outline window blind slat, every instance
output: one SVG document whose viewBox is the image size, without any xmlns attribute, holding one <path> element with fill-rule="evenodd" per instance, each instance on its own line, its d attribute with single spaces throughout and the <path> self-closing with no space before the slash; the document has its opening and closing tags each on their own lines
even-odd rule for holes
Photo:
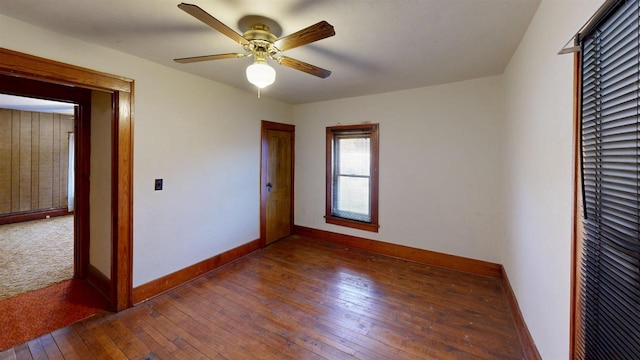
<svg viewBox="0 0 640 360">
<path fill-rule="evenodd" d="M 629 13 L 636 11 L 637 7 L 634 1 L 623 1 L 619 8 L 615 11 L 617 12 L 611 14 L 609 18 L 598 27 L 593 33 L 596 35 L 600 34 L 613 33 L 616 28 L 620 28 L 620 24 L 624 24 L 625 19 L 629 17 Z"/>
<path fill-rule="evenodd" d="M 608 243 L 602 245 L 606 245 L 617 246 L 621 251 L 625 248 L 629 256 L 634 256 L 638 252 L 637 233 L 629 232 L 625 232 L 625 229 L 614 225 L 600 225 L 590 224 L 585 227 L 585 234 L 589 236 L 593 241 L 598 241 L 602 242 L 605 237 L 607 242 Z"/>
<path fill-rule="evenodd" d="M 639 223 L 632 218 L 637 215 L 637 213 L 633 213 L 621 211 L 617 208 L 606 206 L 604 204 L 599 208 L 601 212 L 600 215 L 610 221 L 614 223 L 622 229 L 625 229 L 629 231 L 631 236 L 635 236 L 637 237 L 640 233 L 636 230 Z"/>
</svg>

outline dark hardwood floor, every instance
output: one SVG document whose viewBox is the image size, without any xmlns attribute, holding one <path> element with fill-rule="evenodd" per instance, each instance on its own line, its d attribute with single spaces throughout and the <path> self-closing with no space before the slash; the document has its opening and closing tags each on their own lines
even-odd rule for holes
<svg viewBox="0 0 640 360">
<path fill-rule="evenodd" d="M 304 359 L 519 359 L 524 357 L 500 279 L 467 274 L 405 261 L 293 235 L 171 291 L 117 314 L 105 312 L 0 353 L 0 359 Z"/>
</svg>

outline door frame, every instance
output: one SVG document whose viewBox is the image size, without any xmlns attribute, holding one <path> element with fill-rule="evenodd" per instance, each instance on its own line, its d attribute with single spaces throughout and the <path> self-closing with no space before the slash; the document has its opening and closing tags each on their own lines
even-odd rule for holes
<svg viewBox="0 0 640 360">
<path fill-rule="evenodd" d="M 113 114 L 112 125 L 112 200 L 111 211 L 112 245 L 110 291 L 110 301 L 111 309 L 117 311 L 123 310 L 132 306 L 133 210 L 133 97 L 134 81 L 130 79 L 10 50 L 5 48 L 0 48 L 0 74 L 91 90 L 98 90 L 111 93 L 113 102 L 112 109 Z"/>
<path fill-rule="evenodd" d="M 266 247 L 266 219 L 267 197 L 267 183 L 268 147 L 267 134 L 269 130 L 283 131 L 291 133 L 291 179 L 290 196 L 291 200 L 290 223 L 291 227 L 290 234 L 293 234 L 294 218 L 294 197 L 295 149 L 295 125 L 274 122 L 263 120 L 261 122 L 261 156 L 260 179 L 260 247 Z"/>
</svg>

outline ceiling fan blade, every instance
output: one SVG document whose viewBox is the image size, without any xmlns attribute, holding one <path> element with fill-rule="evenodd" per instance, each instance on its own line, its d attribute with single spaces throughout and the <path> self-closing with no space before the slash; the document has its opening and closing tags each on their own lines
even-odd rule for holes
<svg viewBox="0 0 640 360">
<path fill-rule="evenodd" d="M 180 63 L 189 63 L 205 61 L 224 59 L 235 58 L 241 58 L 247 56 L 247 54 L 237 53 L 228 53 L 226 54 L 222 54 L 210 55 L 190 57 L 174 59 L 175 62 Z"/>
<path fill-rule="evenodd" d="M 302 71 L 315 76 L 322 78 L 326 78 L 331 75 L 331 71 L 309 64 L 302 61 L 291 58 L 289 57 L 283 56 L 277 59 L 280 64 L 297 70 Z"/>
<path fill-rule="evenodd" d="M 247 40 L 235 31 L 224 24 L 196 5 L 184 3 L 180 3 L 178 7 L 189 14 L 218 31 L 240 44 L 243 45 L 248 45 L 249 41 Z"/>
<path fill-rule="evenodd" d="M 335 35 L 334 27 L 325 21 L 322 21 L 317 23 L 299 31 L 281 38 L 277 40 L 274 44 L 279 50 L 284 51 L 320 40 Z"/>
</svg>

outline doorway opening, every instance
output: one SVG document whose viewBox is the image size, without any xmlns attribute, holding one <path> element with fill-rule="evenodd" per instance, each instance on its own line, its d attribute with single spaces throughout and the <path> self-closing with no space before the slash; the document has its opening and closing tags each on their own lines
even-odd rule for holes
<svg viewBox="0 0 640 360">
<path fill-rule="evenodd" d="M 9 331 L 0 340 L 0 349 L 14 345 L 42 333 L 46 333 L 108 308 L 107 293 L 100 294 L 99 287 L 90 285 L 88 279 L 91 267 L 88 256 L 90 244 L 88 219 L 89 183 L 82 170 L 90 158 L 87 145 L 90 133 L 92 94 L 90 90 L 82 90 L 0 75 L 0 145 L 0 201 L 0 264 L 0 320 Z M 23 320 L 39 318 L 48 320 L 35 322 Z"/>
<path fill-rule="evenodd" d="M 0 94 L 0 144 L 0 196 L 0 293 L 0 300 L 74 278 L 74 255 L 75 153 L 76 104 L 46 100 L 29 97 Z"/>
<path fill-rule="evenodd" d="M 6 49 L 0 47 L 0 92 L 28 96 L 33 92 L 38 92 L 40 98 L 55 100 L 70 101 L 78 104 L 82 119 L 91 119 L 90 108 L 92 92 L 103 92 L 109 95 L 111 113 L 110 130 L 111 156 L 109 164 L 111 169 L 110 216 L 107 221 L 110 232 L 109 239 L 110 264 L 110 274 L 97 278 L 89 265 L 89 247 L 81 245 L 89 238 L 88 206 L 90 162 L 86 157 L 90 151 L 77 151 L 76 166 L 76 220 L 75 224 L 76 238 L 76 247 L 80 246 L 76 253 L 75 265 L 76 277 L 92 280 L 107 293 L 111 310 L 119 311 L 132 306 L 132 245 L 133 199 L 132 184 L 133 152 L 132 130 L 133 80 Z M 90 122 L 79 120 L 77 125 L 76 134 L 76 147 L 90 149 Z M 61 89 L 70 96 L 79 96 L 79 100 L 59 99 Z"/>
</svg>

